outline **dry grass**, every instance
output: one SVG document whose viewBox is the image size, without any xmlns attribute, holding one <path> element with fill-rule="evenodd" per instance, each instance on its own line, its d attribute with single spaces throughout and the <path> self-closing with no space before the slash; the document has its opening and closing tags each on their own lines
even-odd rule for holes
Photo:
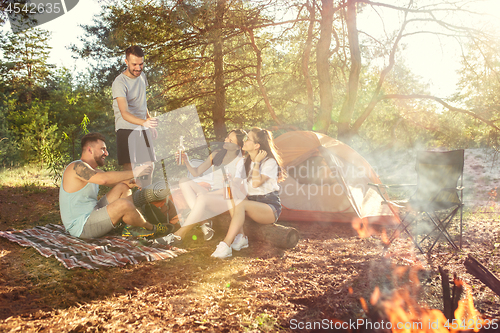
<svg viewBox="0 0 500 333">
<path fill-rule="evenodd" d="M 0 169 L 0 186 L 21 187 L 56 187 L 52 180 L 50 176 L 49 171 L 40 166 L 26 166 L 24 167 L 10 168 L 6 168 Z"/>
<path fill-rule="evenodd" d="M 259 244 L 253 244 L 230 260 L 218 261 L 208 256 L 225 232 L 220 230 L 214 240 L 206 243 L 193 241 L 186 244 L 190 251 L 174 260 L 140 264 L 121 268 L 110 268 L 93 271 L 81 269 L 67 270 L 55 259 L 42 257 L 34 250 L 0 239 L 0 331 L 20 330 L 29 332 L 48 330 L 67 332 L 72 331 L 176 331 L 180 332 L 205 330 L 210 332 L 275 331 L 290 332 L 291 319 L 306 321 L 329 319 L 365 318 L 378 310 L 370 304 L 366 312 L 362 307 L 359 299 L 369 300 L 376 286 L 383 291 L 382 297 L 388 298 L 393 291 L 409 283 L 409 277 L 405 275 L 396 280 L 391 272 L 396 267 L 423 267 L 418 272 L 418 287 L 415 296 L 423 307 L 442 309 L 442 292 L 438 266 L 444 267 L 471 286 L 476 307 L 483 316 L 500 318 L 500 298 L 481 282 L 466 272 L 462 262 L 470 253 L 495 274 L 500 275 L 500 206 L 494 193 L 474 183 L 477 176 L 469 173 L 467 177 L 475 192 L 468 196 L 472 199 L 476 196 L 482 200 L 475 203 L 470 199 L 464 215 L 464 250 L 455 254 L 444 242 L 439 244 L 430 257 L 420 255 L 406 239 L 397 240 L 385 254 L 379 237 L 358 238 L 349 225 L 320 224 L 294 225 L 300 229 L 302 238 L 296 248 L 284 251 Z M 22 177 L 11 176 L 11 184 L 25 184 L 34 171 L 30 170 Z M 58 216 L 53 215 L 46 223 L 60 223 Z M 22 222 L 22 227 L 28 227 L 30 222 Z M 32 197 L 43 195 L 35 192 Z"/>
</svg>

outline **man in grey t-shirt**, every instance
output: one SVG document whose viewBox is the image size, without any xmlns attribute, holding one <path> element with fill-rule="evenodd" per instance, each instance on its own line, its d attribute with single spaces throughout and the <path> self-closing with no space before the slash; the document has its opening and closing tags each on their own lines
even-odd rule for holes
<svg viewBox="0 0 500 333">
<path fill-rule="evenodd" d="M 117 146 L 118 164 L 123 166 L 123 170 L 132 170 L 131 163 L 154 162 L 154 152 L 152 146 L 151 138 L 156 138 L 156 133 L 157 119 L 151 117 L 147 107 L 146 88 L 148 85 L 147 78 L 143 72 L 144 62 L 144 54 L 142 49 L 138 46 L 132 46 L 126 49 L 126 57 L 125 62 L 128 68 L 114 80 L 112 87 L 113 105 L 115 120 L 115 130 L 117 134 Z M 140 124 L 145 130 L 141 132 L 134 132 L 134 141 L 144 140 L 148 148 L 149 146 L 147 157 L 135 156 L 130 156 L 129 151 L 141 153 L 141 149 L 133 147 L 129 148 L 129 136 Z M 141 147 L 140 143 L 137 147 Z"/>
</svg>

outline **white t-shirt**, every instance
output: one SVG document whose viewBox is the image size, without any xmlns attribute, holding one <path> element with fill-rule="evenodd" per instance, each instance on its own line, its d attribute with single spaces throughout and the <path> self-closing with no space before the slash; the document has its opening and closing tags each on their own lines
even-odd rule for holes
<svg viewBox="0 0 500 333">
<path fill-rule="evenodd" d="M 252 185 L 252 181 L 251 177 L 247 180 L 244 164 L 245 159 L 241 159 L 238 163 L 236 169 L 235 178 L 243 179 L 243 181 L 247 195 L 264 195 L 275 191 L 279 191 L 279 186 L 277 182 L 278 178 L 278 164 L 274 158 L 268 158 L 261 162 L 260 167 L 260 173 L 270 178 L 263 183 L 255 189 Z M 255 163 L 251 161 L 250 168 L 250 172 L 252 172 Z"/>
<path fill-rule="evenodd" d="M 213 185 L 212 189 L 219 189 L 223 187 L 223 182 L 224 178 L 223 173 L 221 169 L 221 167 L 225 167 L 227 173 L 232 177 L 236 174 L 236 170 L 239 160 L 241 160 L 240 156 L 233 159 L 230 163 L 223 165 L 225 164 L 219 165 L 221 166 L 216 167 L 212 164 L 213 180 Z"/>
</svg>

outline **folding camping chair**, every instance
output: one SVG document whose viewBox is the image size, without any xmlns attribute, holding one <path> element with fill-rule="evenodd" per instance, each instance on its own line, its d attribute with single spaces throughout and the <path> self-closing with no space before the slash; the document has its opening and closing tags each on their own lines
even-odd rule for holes
<svg viewBox="0 0 500 333">
<path fill-rule="evenodd" d="M 401 232 L 407 233 L 421 253 L 425 253 L 422 245 L 430 244 L 427 253 L 428 255 L 442 236 L 455 250 L 462 249 L 463 183 L 464 149 L 444 152 L 434 151 L 422 151 L 417 154 L 416 169 L 418 179 L 416 185 L 397 185 L 369 184 L 376 187 L 384 200 L 394 212 L 401 208 L 403 218 L 396 213 L 396 217 L 400 223 L 388 241 L 392 242 Z M 385 191 L 392 187 L 403 187 L 406 186 L 416 186 L 416 190 L 407 200 L 397 201 L 387 199 Z M 450 233 L 452 221 L 460 211 L 459 224 L 459 246 L 456 245 Z"/>
</svg>

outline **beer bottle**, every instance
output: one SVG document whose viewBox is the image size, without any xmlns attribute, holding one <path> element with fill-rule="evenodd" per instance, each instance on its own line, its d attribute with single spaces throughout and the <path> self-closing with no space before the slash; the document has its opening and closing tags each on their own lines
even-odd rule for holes
<svg viewBox="0 0 500 333">
<path fill-rule="evenodd" d="M 185 148 L 183 144 L 183 136 L 180 136 L 180 142 L 177 150 L 178 154 L 177 166 L 178 165 L 183 165 L 184 163 L 182 156 L 182 154 L 185 152 Z"/>
<path fill-rule="evenodd" d="M 224 199 L 229 200 L 233 199 L 232 193 L 230 185 L 229 178 L 225 169 L 225 167 L 221 170 L 223 170 L 223 193 Z"/>
</svg>

